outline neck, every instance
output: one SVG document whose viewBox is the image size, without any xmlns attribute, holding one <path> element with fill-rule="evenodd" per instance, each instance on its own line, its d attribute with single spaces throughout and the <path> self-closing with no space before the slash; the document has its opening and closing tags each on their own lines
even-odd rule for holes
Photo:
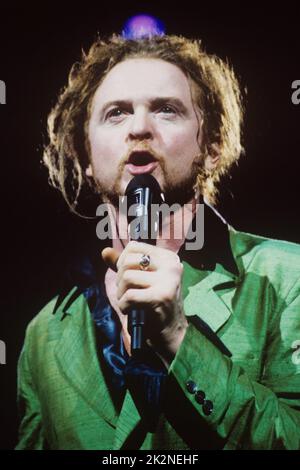
<svg viewBox="0 0 300 470">
<path fill-rule="evenodd" d="M 199 201 L 199 197 L 193 197 L 190 201 L 182 206 L 178 206 L 175 211 L 168 213 L 163 219 L 157 239 L 156 244 L 159 247 L 165 248 L 177 253 L 184 242 L 189 228 L 198 207 Z M 112 245 L 120 254 L 129 242 L 127 218 L 126 214 L 120 212 L 118 208 L 114 207 L 112 211 L 112 206 L 109 205 L 109 216 L 113 234 Z"/>
</svg>

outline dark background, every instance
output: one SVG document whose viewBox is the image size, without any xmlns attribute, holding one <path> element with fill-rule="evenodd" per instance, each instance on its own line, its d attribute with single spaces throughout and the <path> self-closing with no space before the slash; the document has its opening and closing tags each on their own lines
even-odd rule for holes
<svg viewBox="0 0 300 470">
<path fill-rule="evenodd" d="M 29 321 L 49 299 L 56 294 L 65 264 L 73 252 L 84 243 L 87 224 L 71 215 L 59 194 L 48 186 L 46 170 L 41 165 L 42 148 L 46 138 L 46 117 L 56 98 L 58 92 L 65 84 L 70 66 L 80 58 L 81 48 L 87 50 L 98 32 L 103 36 L 121 31 L 126 18 L 142 11 L 157 16 L 165 23 L 167 32 L 192 37 L 202 38 L 207 51 L 228 59 L 233 65 L 243 87 L 247 87 L 246 103 L 246 124 L 244 130 L 244 143 L 246 154 L 232 172 L 232 178 L 226 178 L 221 189 L 219 210 L 236 229 L 300 243 L 299 172 L 299 129 L 300 105 L 296 106 L 291 103 L 291 83 L 300 77 L 299 63 L 300 55 L 300 8 L 292 4 L 264 7 L 251 2 L 251 6 L 204 7 L 201 2 L 180 4 L 160 2 L 164 7 L 151 7 L 143 2 L 120 6 L 115 3 L 111 6 L 86 2 L 78 6 L 74 3 L 67 7 L 61 3 L 35 7 L 1 7 L 0 50 L 0 79 L 5 81 L 7 89 L 7 104 L 0 107 L 1 200 L 1 282 L 0 339 L 5 341 L 7 349 L 7 365 L 0 365 L 0 449 L 11 449 L 16 442 L 17 412 L 15 403 L 16 387 L 16 362 L 23 342 L 25 327 Z"/>
</svg>

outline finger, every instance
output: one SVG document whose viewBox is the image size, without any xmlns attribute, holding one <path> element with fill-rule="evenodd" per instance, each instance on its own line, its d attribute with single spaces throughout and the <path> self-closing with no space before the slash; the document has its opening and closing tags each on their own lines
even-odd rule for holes
<svg viewBox="0 0 300 470">
<path fill-rule="evenodd" d="M 152 245 L 141 242 L 134 241 L 130 241 L 127 246 L 126 248 L 128 252 L 135 253 L 145 254 L 150 255 L 155 251 L 161 251 L 162 249 Z"/>
<path fill-rule="evenodd" d="M 134 307 L 150 306 L 153 301 L 153 287 L 149 287 L 144 289 L 137 289 L 131 288 L 126 291 L 118 301 L 118 305 L 120 309 L 123 313 L 127 313 Z"/>
<path fill-rule="evenodd" d="M 117 263 L 120 255 L 119 254 L 116 250 L 110 247 L 107 247 L 102 250 L 101 254 L 104 261 L 108 266 L 109 267 L 115 271 L 117 271 Z"/>
<path fill-rule="evenodd" d="M 180 257 L 175 253 L 168 249 L 155 246 L 140 242 L 130 241 L 127 246 L 126 249 L 127 252 L 143 254 L 149 255 L 151 258 L 151 255 L 155 256 L 157 260 L 168 259 L 168 260 L 173 259 L 176 263 L 180 263 Z"/>
<path fill-rule="evenodd" d="M 120 280 L 118 284 L 117 293 L 117 298 L 120 299 L 127 290 L 132 288 L 137 289 L 144 289 L 149 287 L 154 284 L 156 278 L 155 273 L 139 271 L 135 270 L 126 270 Z"/>
<path fill-rule="evenodd" d="M 150 255 L 155 249 L 155 247 L 148 245 L 147 244 L 134 241 L 130 241 L 119 257 L 117 264 L 118 271 L 123 264 L 125 258 L 130 254 L 135 253 L 137 256 L 137 264 L 140 264 L 139 263 L 143 254 Z"/>
<path fill-rule="evenodd" d="M 117 264 L 118 268 L 118 271 L 117 282 L 121 279 L 124 274 L 125 270 L 137 270 L 142 271 L 140 263 L 142 258 L 142 255 L 137 253 L 126 253 L 122 258 L 120 257 Z M 154 260 L 152 256 L 150 258 L 150 264 L 147 269 L 147 271 L 153 271 L 157 270 L 157 265 Z"/>
</svg>

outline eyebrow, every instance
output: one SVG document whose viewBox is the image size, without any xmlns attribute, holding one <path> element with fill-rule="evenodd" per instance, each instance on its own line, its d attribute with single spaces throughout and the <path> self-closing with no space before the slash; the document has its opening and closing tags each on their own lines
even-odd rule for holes
<svg viewBox="0 0 300 470">
<path fill-rule="evenodd" d="M 168 103 L 177 107 L 179 111 L 183 113 L 187 113 L 187 108 L 181 100 L 175 97 L 159 97 L 148 100 L 149 105 L 150 103 L 150 108 L 156 107 L 167 104 Z M 128 108 L 132 106 L 132 102 L 129 100 L 114 100 L 106 103 L 102 106 L 101 111 L 100 111 L 102 115 L 107 111 L 107 109 L 113 106 L 118 106 Z"/>
</svg>

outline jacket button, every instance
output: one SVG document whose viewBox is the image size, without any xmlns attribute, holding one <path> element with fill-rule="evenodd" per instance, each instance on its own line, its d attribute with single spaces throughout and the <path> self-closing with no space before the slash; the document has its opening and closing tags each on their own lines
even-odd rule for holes
<svg viewBox="0 0 300 470">
<path fill-rule="evenodd" d="M 212 413 L 213 409 L 213 403 L 209 400 L 205 400 L 203 405 L 202 407 L 203 413 L 207 416 L 208 416 Z"/>
<path fill-rule="evenodd" d="M 204 391 L 203 391 L 200 390 L 195 393 L 195 399 L 197 402 L 198 403 L 202 405 L 204 404 L 206 395 L 205 395 Z"/>
<path fill-rule="evenodd" d="M 196 382 L 194 382 L 190 380 L 186 383 L 186 387 L 189 393 L 194 394 L 196 391 L 197 393 L 197 387 L 195 383 Z"/>
</svg>

